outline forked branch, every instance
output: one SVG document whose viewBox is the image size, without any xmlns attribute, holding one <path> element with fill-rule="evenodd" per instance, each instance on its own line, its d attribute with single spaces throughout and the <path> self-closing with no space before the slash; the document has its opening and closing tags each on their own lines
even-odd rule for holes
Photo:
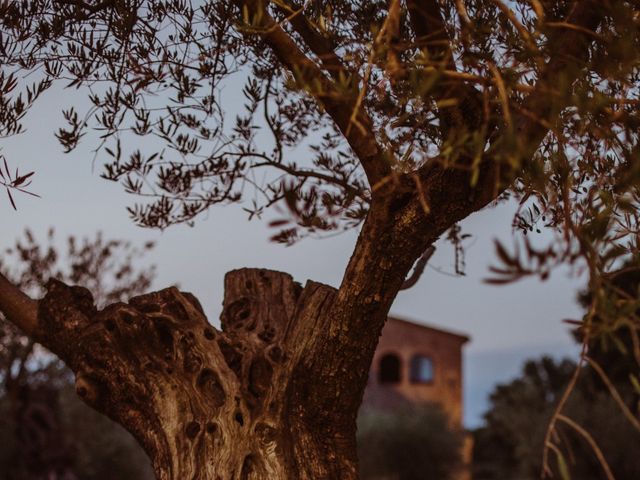
<svg viewBox="0 0 640 480">
<path fill-rule="evenodd" d="M 258 34 L 273 51 L 280 61 L 291 73 L 298 82 L 303 87 L 312 95 L 331 117 L 359 159 L 367 176 L 370 185 L 374 185 L 381 181 L 391 173 L 391 164 L 386 160 L 384 151 L 378 143 L 373 132 L 373 122 L 363 108 L 357 108 L 358 93 L 356 89 L 345 85 L 339 86 L 323 73 L 322 69 L 300 49 L 289 35 L 266 9 L 264 3 L 255 0 L 237 1 L 238 6 L 242 9 L 247 9 L 254 24 L 244 30 L 246 35 Z M 308 33 L 307 37 L 321 54 L 325 47 L 318 45 Z M 352 112 L 357 109 L 356 116 L 357 129 L 352 126 Z M 305 29 L 306 25 L 300 20 L 296 20 L 297 28 Z"/>
</svg>

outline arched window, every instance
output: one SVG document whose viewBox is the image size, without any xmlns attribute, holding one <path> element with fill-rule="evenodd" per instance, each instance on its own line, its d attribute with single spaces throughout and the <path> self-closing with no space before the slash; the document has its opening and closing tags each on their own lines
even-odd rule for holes
<svg viewBox="0 0 640 480">
<path fill-rule="evenodd" d="M 410 381 L 413 383 L 429 383 L 433 382 L 434 374 L 433 362 L 432 362 L 431 358 L 423 355 L 416 355 L 412 357 L 410 367 Z"/>
<path fill-rule="evenodd" d="M 394 354 L 386 354 L 381 358 L 379 366 L 379 383 L 396 383 L 400 382 L 400 360 L 398 356 Z"/>
</svg>

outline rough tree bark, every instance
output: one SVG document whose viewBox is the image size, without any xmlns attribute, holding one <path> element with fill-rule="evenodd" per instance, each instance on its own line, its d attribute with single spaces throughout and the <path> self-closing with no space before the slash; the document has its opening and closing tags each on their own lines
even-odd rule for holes
<svg viewBox="0 0 640 480">
<path fill-rule="evenodd" d="M 323 317 L 335 296 L 335 289 L 311 282 L 303 288 L 285 273 L 244 268 L 226 276 L 222 331 L 218 331 L 209 324 L 197 300 L 191 295 L 172 288 L 134 298 L 127 304 L 114 304 L 98 313 L 87 290 L 52 281 L 39 309 L 40 328 L 36 338 L 54 349 L 77 374 L 76 392 L 89 404 L 129 429 L 144 447 L 152 460 L 159 479 L 243 479 L 326 478 L 335 465 L 354 460 L 347 458 L 332 458 L 322 455 L 327 445 L 339 443 L 340 438 L 329 438 L 303 424 L 300 411 L 306 401 L 305 392 L 292 391 L 290 379 L 310 339 L 322 335 Z M 338 456 L 352 453 L 339 448 L 331 448 Z"/>
<path fill-rule="evenodd" d="M 47 284 L 48 294 L 36 304 L 0 277 L 0 308 L 33 338 L 59 356 L 76 373 L 76 390 L 85 402 L 127 428 L 143 446 L 153 463 L 158 479 L 244 480 L 253 479 L 357 479 L 355 423 L 371 359 L 390 307 L 414 261 L 449 225 L 445 222 L 424 221 L 424 212 L 402 198 L 399 202 L 374 201 L 339 289 L 309 281 L 303 288 L 285 273 L 256 269 L 240 269 L 226 274 L 221 331 L 210 326 L 196 297 L 172 288 L 132 298 L 128 304 L 116 303 L 98 311 L 88 290 L 53 280 Z M 434 200 L 445 191 L 433 191 Z"/>
</svg>

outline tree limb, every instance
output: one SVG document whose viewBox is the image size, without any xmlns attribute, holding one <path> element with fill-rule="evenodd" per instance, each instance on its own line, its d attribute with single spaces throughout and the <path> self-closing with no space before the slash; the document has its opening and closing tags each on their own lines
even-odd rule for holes
<svg viewBox="0 0 640 480">
<path fill-rule="evenodd" d="M 548 131 L 548 125 L 553 123 L 560 111 L 568 106 L 568 101 L 561 102 L 553 93 L 559 87 L 570 87 L 578 77 L 588 59 L 589 51 L 588 47 L 594 40 L 594 32 L 604 17 L 604 13 L 611 3 L 609 0 L 585 0 L 574 2 L 564 23 L 575 26 L 562 32 L 562 38 L 550 38 L 550 44 L 554 46 L 551 51 L 551 56 L 538 76 L 538 80 L 533 90 L 528 96 L 524 103 L 522 111 L 527 113 L 518 116 L 515 120 L 515 126 L 519 137 L 526 139 L 533 153 Z"/>
<path fill-rule="evenodd" d="M 357 108 L 358 92 L 351 87 L 339 86 L 326 77 L 318 65 L 307 56 L 267 11 L 264 4 L 256 0 L 237 1 L 238 7 L 247 9 L 255 24 L 243 30 L 246 35 L 257 34 L 267 44 L 282 63 L 293 75 L 301 86 L 305 88 L 319 103 L 334 121 L 359 159 L 367 176 L 370 185 L 374 186 L 391 174 L 391 166 L 384 152 L 378 143 L 373 132 L 373 122 L 363 108 Z M 355 126 L 352 121 L 352 113 L 357 107 Z"/>
<path fill-rule="evenodd" d="M 457 73 L 458 69 L 455 63 L 451 39 L 447 33 L 438 0 L 407 0 L 407 6 L 409 11 L 411 25 L 416 37 L 416 42 L 419 47 L 425 50 L 429 60 L 433 62 L 439 70 Z M 480 93 L 475 88 L 461 80 L 449 77 L 448 81 L 439 83 L 439 87 L 432 92 L 433 100 L 437 101 L 449 98 L 457 98 L 457 105 L 438 109 L 444 140 L 451 132 L 455 132 L 462 128 L 476 127 L 477 119 L 481 117 L 481 111 Z"/>
<path fill-rule="evenodd" d="M 433 255 L 435 251 L 435 246 L 431 245 L 431 246 L 427 248 L 423 254 L 418 260 L 415 265 L 412 274 L 406 278 L 401 287 L 400 290 L 404 290 L 408 289 L 412 287 L 417 283 L 421 276 L 429 260 Z"/>
<path fill-rule="evenodd" d="M 30 336 L 34 334 L 38 325 L 37 316 L 38 302 L 32 299 L 14 285 L 0 272 L 0 309 L 8 320 L 19 328 L 26 334 Z"/>
<path fill-rule="evenodd" d="M 342 60 L 335 52 L 330 40 L 319 33 L 314 26 L 303 13 L 303 6 L 284 0 L 275 2 L 276 7 L 286 15 L 289 22 L 294 29 L 301 37 L 310 50 L 319 58 L 323 66 L 332 77 L 335 80 L 352 77 L 355 83 L 361 79 L 357 73 L 347 69 Z"/>
<path fill-rule="evenodd" d="M 550 95 L 559 87 L 570 88 L 582 72 L 589 55 L 589 46 L 594 39 L 593 35 L 586 33 L 597 29 L 610 3 L 596 0 L 575 1 L 565 21 L 578 27 L 565 32 L 561 44 L 556 47 L 540 73 L 538 82 L 528 96 L 519 112 L 514 112 L 513 125 L 521 146 L 521 156 L 525 165 L 534 154 L 560 112 L 569 105 L 570 99 L 568 95 L 561 97 Z M 435 162 L 428 163 L 418 172 L 423 184 L 424 199 L 431 207 L 432 215 L 425 221 L 432 226 L 439 225 L 438 232 L 449 222 L 455 222 L 484 207 L 507 188 L 520 171 L 501 171 L 503 165 L 486 154 L 480 163 L 477 182 L 472 186 L 469 171 L 447 168 Z M 423 211 L 417 198 L 412 208 L 417 211 Z M 406 178 L 407 185 L 413 184 L 412 178 Z"/>
</svg>

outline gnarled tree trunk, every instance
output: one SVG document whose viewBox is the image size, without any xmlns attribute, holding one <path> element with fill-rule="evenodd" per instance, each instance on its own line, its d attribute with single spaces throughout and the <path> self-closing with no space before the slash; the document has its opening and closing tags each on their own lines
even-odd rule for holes
<svg viewBox="0 0 640 480">
<path fill-rule="evenodd" d="M 226 275 L 222 331 L 216 330 L 208 323 L 198 302 L 192 295 L 171 288 L 134 298 L 127 304 L 113 304 L 98 313 L 88 291 L 80 287 L 69 287 L 57 281 L 49 282 L 47 296 L 40 302 L 38 338 L 57 352 L 75 372 L 77 393 L 89 404 L 129 429 L 141 443 L 151 458 L 159 479 L 209 479 L 213 480 L 355 478 L 355 410 L 340 412 L 338 421 L 330 424 L 309 422 L 308 407 L 322 399 L 309 397 L 304 376 L 313 374 L 301 368 L 313 342 L 326 337 L 326 314 L 334 302 L 336 290 L 311 281 L 303 288 L 287 274 L 259 269 L 242 269 Z M 342 393 L 346 397 L 359 396 L 363 386 Z M 345 405 L 358 404 L 348 398 Z"/>
</svg>

